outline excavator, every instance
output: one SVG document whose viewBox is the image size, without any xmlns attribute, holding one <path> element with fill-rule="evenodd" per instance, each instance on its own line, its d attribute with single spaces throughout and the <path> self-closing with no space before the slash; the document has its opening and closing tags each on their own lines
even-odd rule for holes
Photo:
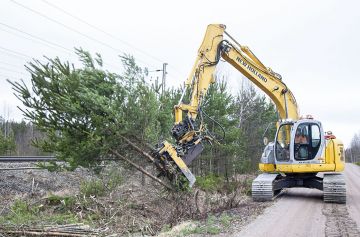
<svg viewBox="0 0 360 237">
<path fill-rule="evenodd" d="M 346 191 L 344 175 L 339 172 L 344 171 L 344 150 L 343 143 L 330 132 L 324 132 L 321 122 L 315 120 L 310 116 L 300 117 L 297 103 L 293 94 L 282 79 L 281 75 L 264 65 L 247 46 L 240 45 L 226 30 L 225 24 L 209 24 L 192 69 L 185 83 L 185 88 L 178 104 L 174 106 L 174 112 L 175 122 L 172 129 L 172 135 L 176 141 L 176 145 L 164 140 L 158 144 L 152 154 L 155 159 L 155 164 L 160 171 L 160 175 L 167 177 L 172 183 L 182 187 L 186 186 L 192 187 L 196 179 L 188 167 L 194 159 L 198 157 L 204 149 L 203 142 L 214 139 L 209 134 L 203 121 L 203 115 L 202 104 L 209 88 L 210 84 L 215 83 L 215 69 L 221 59 L 230 64 L 266 94 L 267 94 L 276 106 L 279 119 L 276 123 L 277 130 L 273 143 L 264 137 L 265 148 L 260 160 L 259 169 L 262 173 L 252 182 L 252 197 L 254 201 L 269 201 L 274 199 L 283 189 L 295 187 L 315 188 L 323 191 L 323 198 L 324 202 L 346 203 Z M 183 103 L 186 90 L 190 90 L 190 103 Z"/>
</svg>

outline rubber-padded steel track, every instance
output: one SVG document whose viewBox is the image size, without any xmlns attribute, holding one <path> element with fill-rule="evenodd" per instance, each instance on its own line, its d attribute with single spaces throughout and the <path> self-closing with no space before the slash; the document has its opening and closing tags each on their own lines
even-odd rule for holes
<svg viewBox="0 0 360 237">
<path fill-rule="evenodd" d="M 273 184 L 276 178 L 279 174 L 275 174 L 263 173 L 265 174 L 260 174 L 252 183 L 252 196 L 254 201 L 271 201 L 274 197 L 275 191 L 274 193 Z"/>
<path fill-rule="evenodd" d="M 338 203 L 346 203 L 346 187 L 345 182 L 344 175 L 340 174 L 324 174 L 323 183 L 323 194 L 324 200 L 325 202 Z"/>
</svg>

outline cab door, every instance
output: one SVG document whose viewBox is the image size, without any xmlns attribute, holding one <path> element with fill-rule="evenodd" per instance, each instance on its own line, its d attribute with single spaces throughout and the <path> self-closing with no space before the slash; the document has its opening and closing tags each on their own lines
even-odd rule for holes
<svg viewBox="0 0 360 237">
<path fill-rule="evenodd" d="M 292 135 L 292 142 L 290 147 L 291 151 L 290 153 L 294 163 L 323 163 L 323 159 L 321 158 L 323 154 L 325 143 L 324 133 L 320 122 L 313 120 L 300 120 L 294 124 Z"/>
<path fill-rule="evenodd" d="M 287 164 L 292 162 L 291 159 L 291 135 L 293 132 L 293 123 L 281 123 L 279 127 L 276 134 L 275 141 L 274 149 L 276 164 Z"/>
</svg>

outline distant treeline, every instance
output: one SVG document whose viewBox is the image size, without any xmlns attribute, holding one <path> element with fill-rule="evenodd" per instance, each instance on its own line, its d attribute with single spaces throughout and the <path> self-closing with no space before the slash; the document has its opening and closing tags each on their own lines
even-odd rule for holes
<svg viewBox="0 0 360 237">
<path fill-rule="evenodd" d="M 45 137 L 45 134 L 40 132 L 34 125 L 28 122 L 23 121 L 19 122 L 15 121 L 7 121 L 0 116 L 0 155 L 18 156 L 45 155 L 45 153 L 40 150 L 32 145 L 32 141 L 37 139 L 41 139 Z"/>
<path fill-rule="evenodd" d="M 359 132 L 355 134 L 352 139 L 350 145 L 346 150 L 345 157 L 346 155 L 346 161 L 349 162 L 353 163 L 358 162 L 360 163 L 360 132 Z"/>
</svg>

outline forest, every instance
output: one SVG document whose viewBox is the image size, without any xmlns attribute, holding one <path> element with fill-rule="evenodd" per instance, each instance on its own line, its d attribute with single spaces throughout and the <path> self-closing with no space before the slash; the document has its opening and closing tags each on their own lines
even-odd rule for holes
<svg viewBox="0 0 360 237">
<path fill-rule="evenodd" d="M 358 163 L 356 164 L 360 165 L 360 132 L 356 133 L 355 133 L 352 139 L 350 144 L 347 148 L 345 152 L 346 161 L 350 163 Z"/>
</svg>

